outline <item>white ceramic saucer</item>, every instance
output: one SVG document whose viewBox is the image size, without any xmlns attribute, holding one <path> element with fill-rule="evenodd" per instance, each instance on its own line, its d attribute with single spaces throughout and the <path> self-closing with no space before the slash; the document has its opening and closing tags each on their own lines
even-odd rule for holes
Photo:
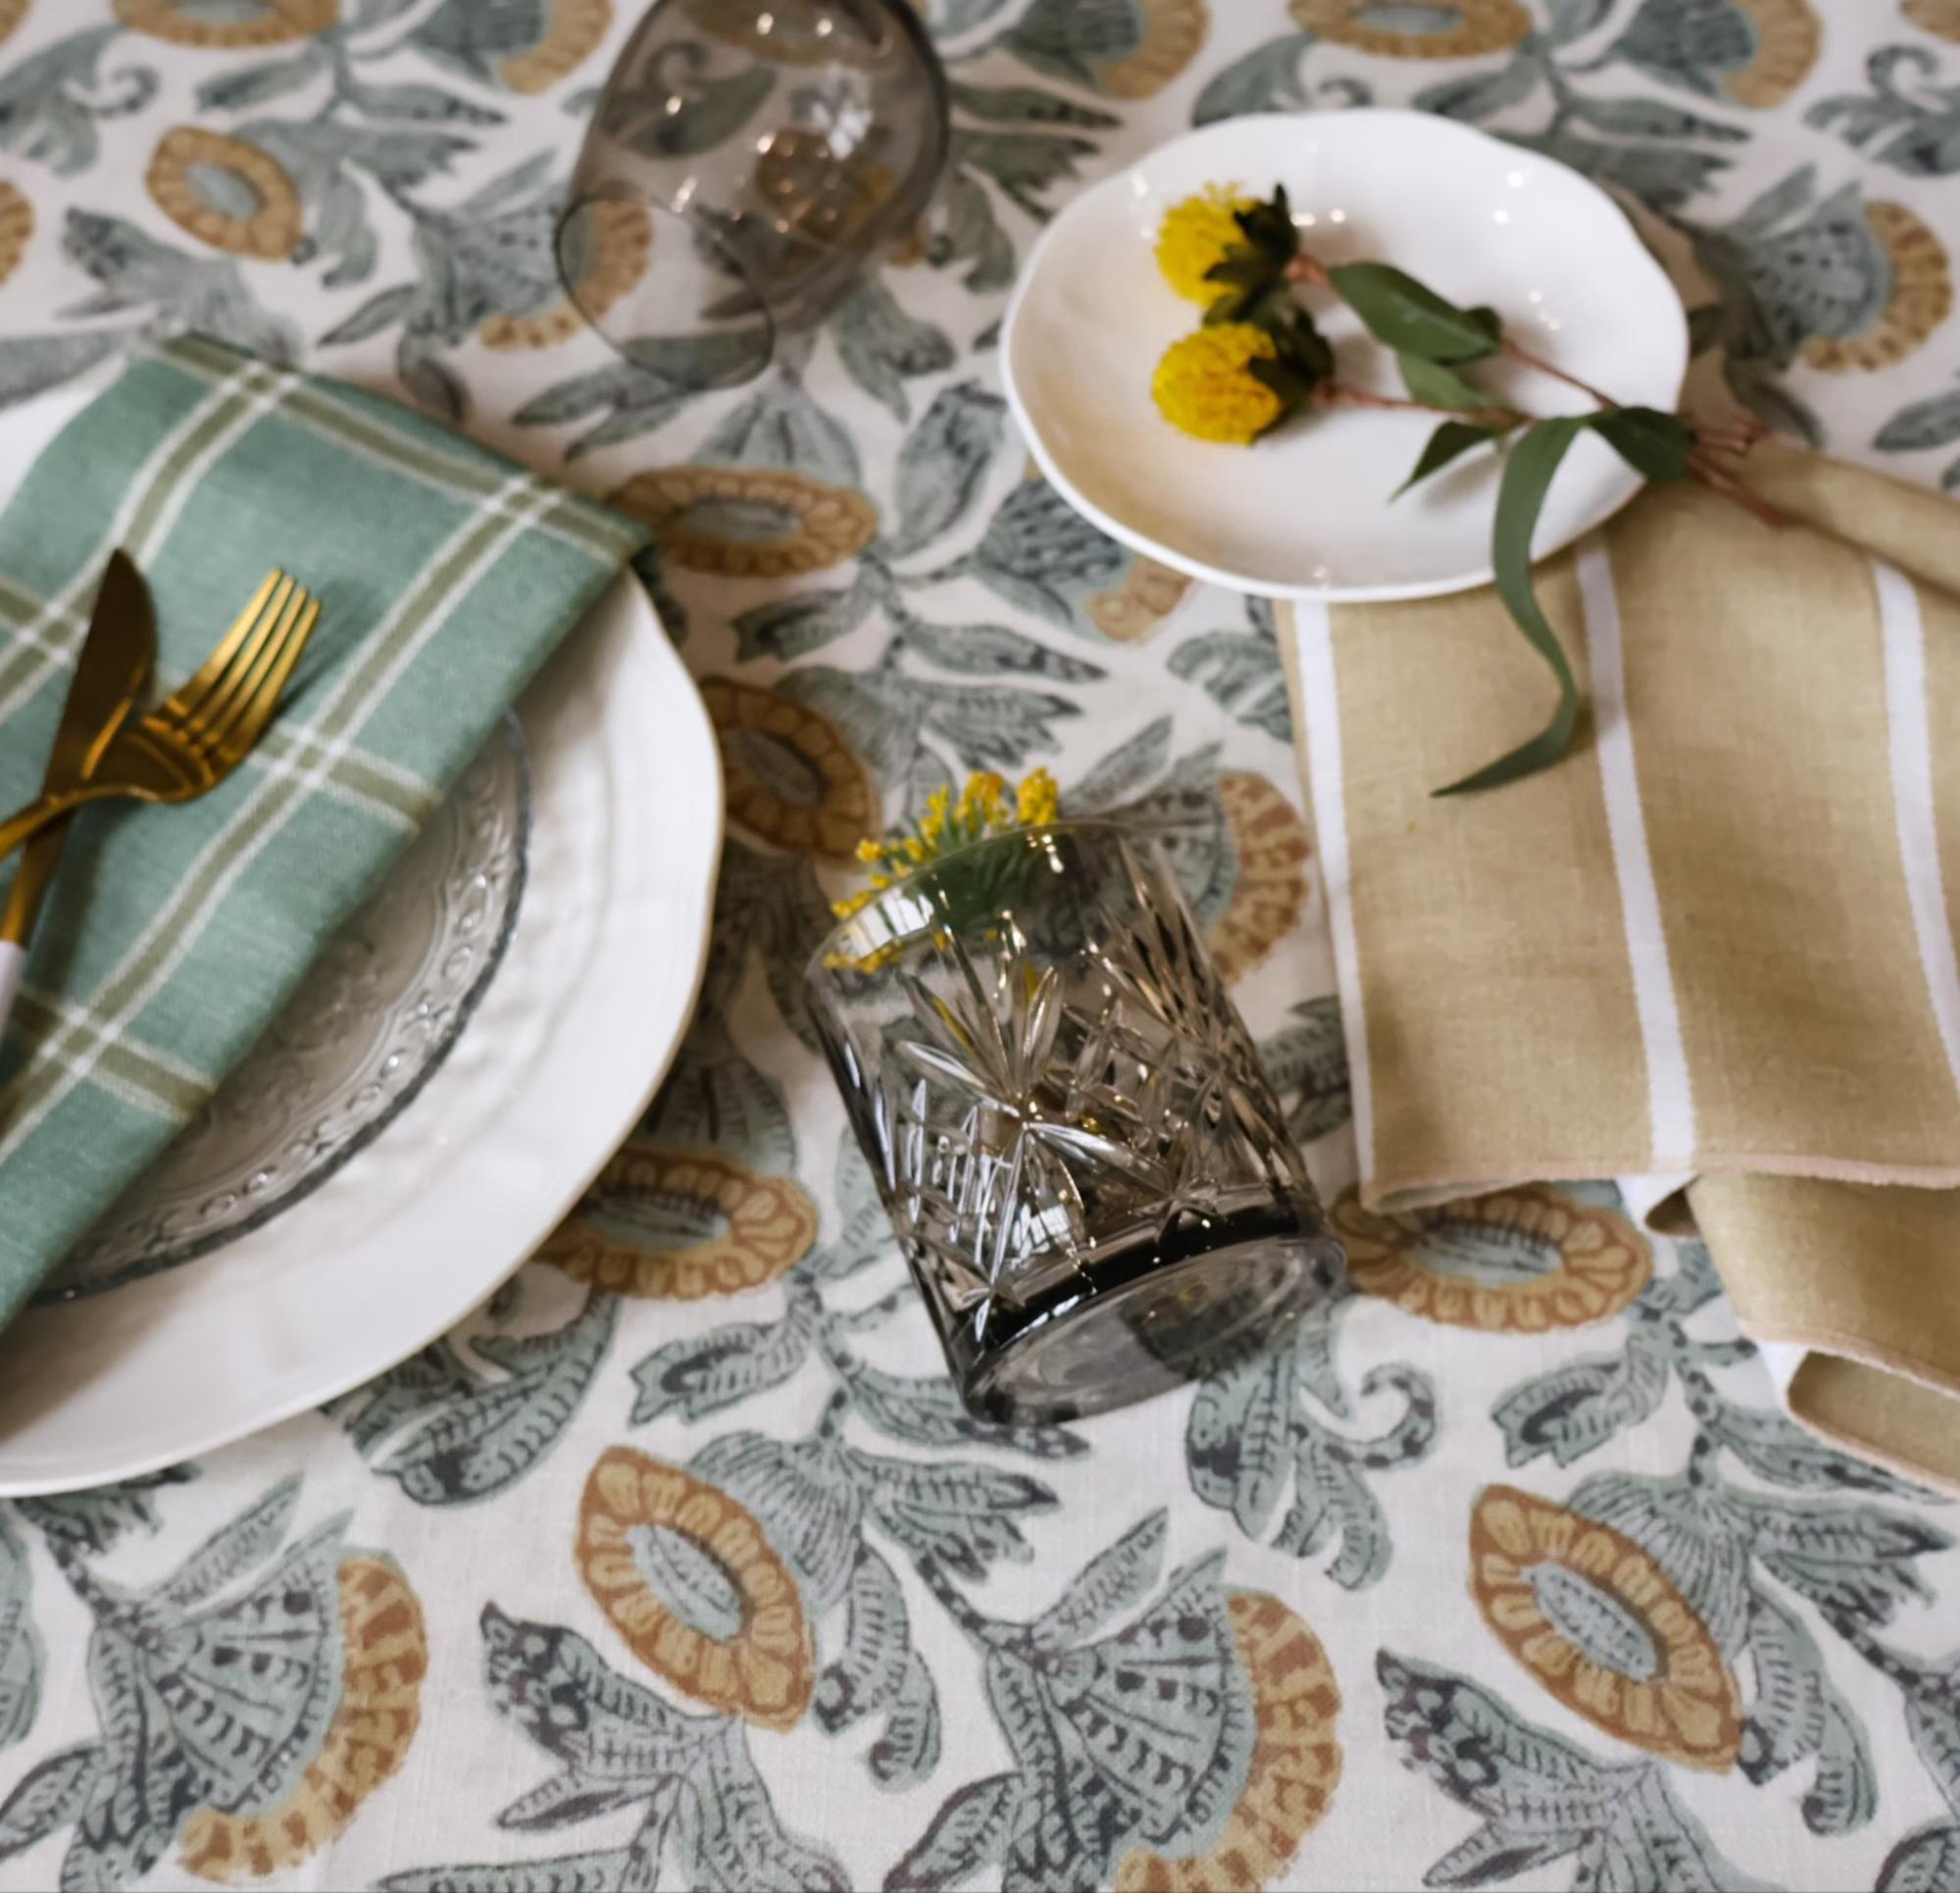
<svg viewBox="0 0 1960 1893">
<path fill-rule="evenodd" d="M 0 1335 L 0 1496 L 69 1489 L 139 1474 L 220 1446 L 344 1392 L 441 1334 L 517 1269 L 571 1207 L 641 1114 L 685 1032 L 705 964 L 723 823 L 718 747 L 702 703 L 636 579 L 625 575 L 586 617 L 518 705 L 532 774 L 526 890 L 503 960 L 460 1038 L 405 1111 L 318 1188 L 276 1218 L 200 1258 L 74 1303 L 28 1309 Z M 43 412 L 0 439 L 0 494 L 10 489 L 64 414 Z"/>
<path fill-rule="evenodd" d="M 1048 227 L 1028 261 L 1007 315 L 1002 348 L 1007 391 L 1019 423 L 1046 476 L 1082 514 L 1121 541 L 1198 577 L 1262 595 L 1362 601 L 1433 595 L 1486 582 L 1498 461 L 1482 450 L 1389 505 L 1436 422 L 1424 414 L 1345 412 L 1300 419 L 1249 448 L 1196 441 L 1163 421 L 1150 400 L 1151 374 L 1166 345 L 1197 325 L 1199 309 L 1171 291 L 1153 257 L 1158 226 L 1168 207 L 1214 181 L 1263 196 L 1284 183 L 1304 245 L 1325 262 L 1390 261 L 1461 305 L 1493 305 L 1522 346 L 1625 404 L 1674 409 L 1688 356 L 1685 319 L 1675 289 L 1609 196 L 1569 168 L 1431 114 L 1365 109 L 1233 119 L 1180 137 L 1078 197 Z M 1602 442 L 1587 434 L 1574 444 L 1546 502 L 1533 547 L 1542 557 L 1604 522 L 1641 483 Z M 1392 362 L 1330 295 L 1308 298 L 1335 349 L 1341 379 L 1399 394 Z M 1476 374 L 1508 402 L 1545 416 L 1588 408 L 1585 398 L 1550 376 L 1510 367 Z"/>
</svg>

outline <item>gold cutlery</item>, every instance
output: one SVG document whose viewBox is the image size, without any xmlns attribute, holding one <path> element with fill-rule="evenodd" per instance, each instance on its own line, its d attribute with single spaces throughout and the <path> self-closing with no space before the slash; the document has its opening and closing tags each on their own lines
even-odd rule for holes
<svg viewBox="0 0 1960 1893">
<path fill-rule="evenodd" d="M 119 548 L 110 555 L 54 739 L 42 786 L 44 795 L 86 780 L 128 716 L 148 680 L 155 654 L 154 617 L 146 585 L 132 562 Z M 59 818 L 35 834 L 23 855 L 0 919 L 0 1026 L 4 1026 L 38 915 L 63 851 L 69 823 Z"/>
<path fill-rule="evenodd" d="M 95 801 L 123 798 L 166 804 L 189 801 L 215 788 L 238 767 L 263 735 L 319 618 L 320 602 L 289 575 L 276 570 L 270 573 L 210 658 L 181 687 L 150 713 L 122 726 L 101 754 L 88 779 L 43 795 L 0 824 L 0 858 L 69 812 Z"/>
</svg>

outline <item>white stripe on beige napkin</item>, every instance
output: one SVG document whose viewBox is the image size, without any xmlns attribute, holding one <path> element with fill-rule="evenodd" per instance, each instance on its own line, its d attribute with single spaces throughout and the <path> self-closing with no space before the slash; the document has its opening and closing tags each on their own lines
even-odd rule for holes
<svg viewBox="0 0 1960 1893">
<path fill-rule="evenodd" d="M 1430 793 L 1514 744 L 1546 709 L 1547 678 L 1491 591 L 1388 606 L 1281 609 L 1280 623 L 1327 893 L 1349 1055 L 1363 1201 L 1389 1210 L 1536 1179 L 1679 1174 L 1745 1329 L 1774 1348 L 1791 1413 L 1851 1448 L 1960 1489 L 1960 508 L 1937 496 L 1802 450 L 1766 445 L 1751 459 L 1750 482 L 1801 523 L 1773 531 L 1699 485 L 1650 491 L 1604 531 L 1538 568 L 1538 593 L 1593 704 L 1590 729 L 1557 769 L 1482 796 L 1437 800 Z"/>
</svg>

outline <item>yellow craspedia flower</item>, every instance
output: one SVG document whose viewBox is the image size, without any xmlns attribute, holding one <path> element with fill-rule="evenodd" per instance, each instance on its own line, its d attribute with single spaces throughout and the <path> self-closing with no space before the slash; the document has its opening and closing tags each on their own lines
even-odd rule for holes
<svg viewBox="0 0 1960 1893">
<path fill-rule="evenodd" d="M 1201 439 L 1247 445 L 1282 413 L 1282 397 L 1251 374 L 1248 365 L 1255 360 L 1277 358 L 1278 348 L 1270 334 L 1248 324 L 1222 324 L 1202 328 L 1170 345 L 1158 364 L 1152 382 L 1152 397 L 1165 418 L 1182 430 Z"/>
<path fill-rule="evenodd" d="M 1052 822 L 1058 818 L 1059 794 L 1054 778 L 1044 767 L 1028 775 L 1018 787 L 1016 801 L 1016 817 L 1019 824 L 1026 826 L 1041 825 Z"/>
<path fill-rule="evenodd" d="M 1233 213 L 1253 206 L 1257 200 L 1230 186 L 1213 185 L 1170 208 L 1159 226 L 1155 253 L 1164 275 L 1179 295 L 1207 306 L 1221 291 L 1221 285 L 1206 279 L 1208 271 L 1223 259 L 1231 246 L 1244 241 Z"/>
</svg>

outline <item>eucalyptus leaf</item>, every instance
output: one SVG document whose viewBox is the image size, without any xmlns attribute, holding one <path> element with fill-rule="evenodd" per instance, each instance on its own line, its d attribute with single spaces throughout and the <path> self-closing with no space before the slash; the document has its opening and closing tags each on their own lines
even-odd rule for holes
<svg viewBox="0 0 1960 1893">
<path fill-rule="evenodd" d="M 1489 395 L 1458 374 L 1450 368 L 1407 351 L 1398 351 L 1397 363 L 1405 387 L 1412 398 L 1430 406 L 1464 411 L 1483 410 L 1494 405 Z"/>
<path fill-rule="evenodd" d="M 1377 339 L 1397 350 L 1437 364 L 1456 365 L 1485 359 L 1499 347 L 1489 311 L 1469 311 L 1457 307 L 1400 270 L 1381 263 L 1360 262 L 1332 267 L 1328 273 L 1330 282 Z"/>
<path fill-rule="evenodd" d="M 1687 474 L 1695 438 L 1686 424 L 1676 416 L 1645 407 L 1607 409 L 1590 418 L 1590 428 L 1614 448 L 1627 463 L 1649 481 L 1670 481 Z"/>
<path fill-rule="evenodd" d="M 1443 796 L 1495 787 L 1546 768 L 1564 756 L 1577 725 L 1582 700 L 1570 663 L 1536 600 L 1532 578 L 1532 539 L 1548 488 L 1572 441 L 1586 424 L 1586 417 L 1560 417 L 1535 423 L 1515 445 L 1506 464 L 1495 512 L 1493 558 L 1497 587 L 1515 623 L 1551 670 L 1560 693 L 1551 719 L 1539 733 L 1485 767 L 1436 792 Z"/>
<path fill-rule="evenodd" d="M 1397 497 L 1472 449 L 1500 438 L 1496 430 L 1465 422 L 1447 421 L 1440 423 L 1432 433 L 1414 469 L 1392 497 Z"/>
</svg>

